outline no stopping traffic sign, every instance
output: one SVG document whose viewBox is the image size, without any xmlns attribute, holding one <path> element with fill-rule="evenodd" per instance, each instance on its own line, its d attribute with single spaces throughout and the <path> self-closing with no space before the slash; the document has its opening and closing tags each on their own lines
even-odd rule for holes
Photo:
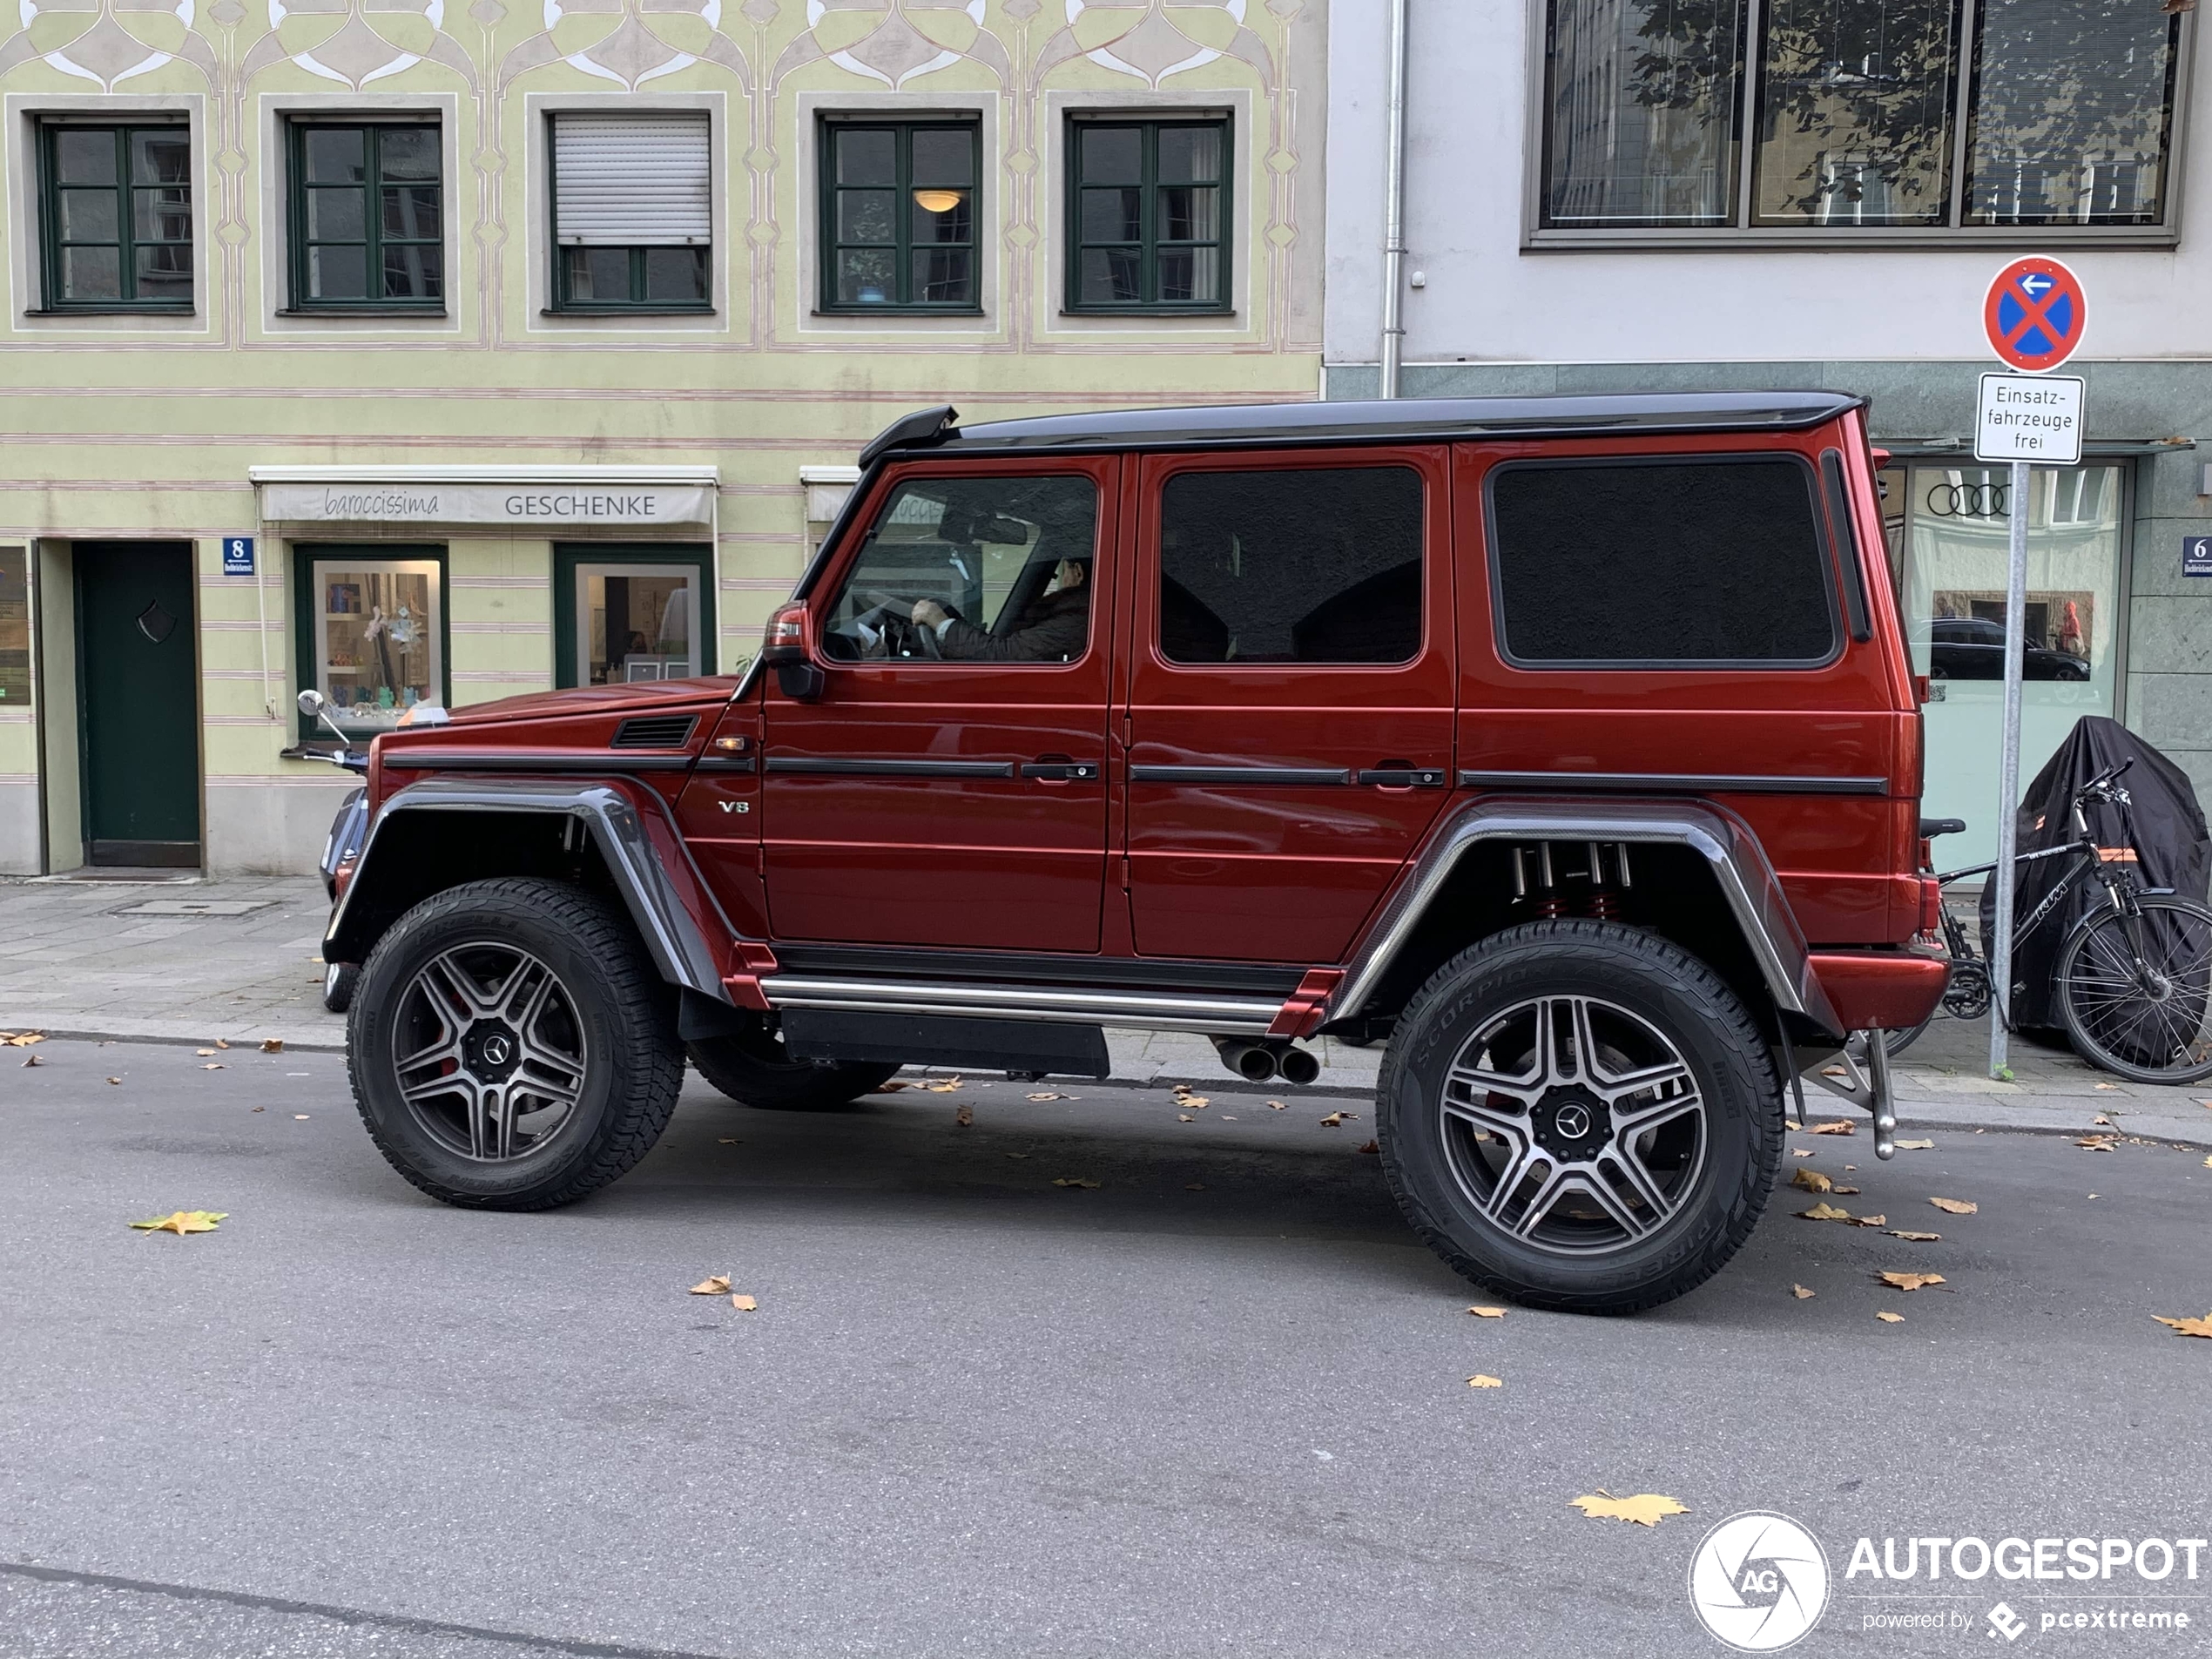
<svg viewBox="0 0 2212 1659">
<path fill-rule="evenodd" d="M 2018 259 L 2005 267 L 1992 284 L 1985 301 L 1984 322 L 1990 346 L 1998 357 L 2016 370 L 2033 373 L 2057 368 L 2073 354 L 2081 338 L 2086 320 L 2086 301 L 2080 282 L 2067 266 L 2054 260 L 2038 256 Z"/>
</svg>

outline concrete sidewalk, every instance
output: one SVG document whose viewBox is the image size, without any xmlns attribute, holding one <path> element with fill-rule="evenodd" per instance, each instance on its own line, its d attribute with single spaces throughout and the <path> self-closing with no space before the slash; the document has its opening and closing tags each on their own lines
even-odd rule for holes
<svg viewBox="0 0 2212 1659">
<path fill-rule="evenodd" d="M 327 907 L 316 879 L 264 878 L 214 881 L 0 880 L 0 1029 L 104 1039 L 251 1043 L 273 1037 L 299 1050 L 342 1050 L 346 1022 L 321 1008 L 320 941 Z M 2105 1076 L 2069 1054 L 2014 1039 L 2011 1083 L 1986 1077 L 1987 1026 L 1939 1019 L 1894 1069 L 1904 1136 L 1928 1128 L 1999 1129 L 2080 1135 L 2109 1132 L 2212 1145 L 2212 1081 L 2193 1089 L 2152 1088 Z M 1281 1083 L 1257 1089 L 1224 1070 L 1207 1040 L 1194 1035 L 1109 1031 L 1115 1078 L 1145 1085 L 1188 1081 L 1206 1094 L 1283 1093 Z M 1371 1091 L 1383 1051 L 1322 1039 L 1320 1091 Z M 1814 1119 L 1855 1118 L 1863 1114 L 1807 1083 L 1806 1109 Z"/>
</svg>

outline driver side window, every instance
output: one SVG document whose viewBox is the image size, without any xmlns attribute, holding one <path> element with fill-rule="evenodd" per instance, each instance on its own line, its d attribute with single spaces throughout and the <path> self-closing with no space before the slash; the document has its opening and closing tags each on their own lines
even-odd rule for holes
<svg viewBox="0 0 2212 1659">
<path fill-rule="evenodd" d="M 825 654 L 840 661 L 981 661 L 1060 664 L 1081 658 L 1089 646 L 1099 506 L 1096 488 L 1087 475 L 1001 477 L 964 475 L 903 480 L 886 500 L 823 624 Z"/>
</svg>

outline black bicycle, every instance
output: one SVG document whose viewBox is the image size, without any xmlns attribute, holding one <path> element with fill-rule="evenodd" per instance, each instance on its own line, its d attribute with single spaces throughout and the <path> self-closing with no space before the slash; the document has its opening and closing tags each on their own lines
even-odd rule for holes
<svg viewBox="0 0 2212 1659">
<path fill-rule="evenodd" d="M 2128 861 L 2108 858 L 2090 833 L 2084 807 L 2094 803 L 2129 806 L 2128 793 L 2117 781 L 2133 762 L 2124 760 L 2083 784 L 2070 801 L 2073 839 L 2062 846 L 2016 855 L 2016 867 L 2055 859 L 2070 860 L 2040 902 L 2014 929 L 2013 952 L 2060 909 L 2086 874 L 2104 889 L 2104 900 L 2074 924 L 2057 954 L 2054 988 L 2063 1024 L 2078 1053 L 2100 1068 L 2137 1082 L 2184 1084 L 2212 1076 L 2212 910 L 2164 889 L 2143 887 Z M 1946 905 L 1941 921 L 1952 974 L 1939 1010 L 1968 1021 L 1987 1014 L 1995 991 L 1987 962 L 1977 954 L 1965 927 Z M 1927 1027 L 1927 1020 L 1915 1029 L 1888 1033 L 1885 1047 L 1892 1056 L 1903 1052 Z M 1923 820 L 1920 834 L 1928 839 L 1964 830 L 1960 819 Z M 1994 860 L 1937 875 L 1940 885 L 1994 872 Z M 2006 1010 L 2006 1028 L 2018 1029 Z"/>
</svg>

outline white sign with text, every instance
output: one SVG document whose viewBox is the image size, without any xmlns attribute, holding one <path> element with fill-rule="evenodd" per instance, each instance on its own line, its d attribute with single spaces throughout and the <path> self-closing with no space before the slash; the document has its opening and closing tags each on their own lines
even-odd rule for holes
<svg viewBox="0 0 2212 1659">
<path fill-rule="evenodd" d="M 1985 374 L 1980 376 L 1973 454 L 1981 462 L 2021 462 L 2055 465 L 2076 464 L 2080 457 L 2085 382 L 2081 378 L 2041 374 Z"/>
</svg>

